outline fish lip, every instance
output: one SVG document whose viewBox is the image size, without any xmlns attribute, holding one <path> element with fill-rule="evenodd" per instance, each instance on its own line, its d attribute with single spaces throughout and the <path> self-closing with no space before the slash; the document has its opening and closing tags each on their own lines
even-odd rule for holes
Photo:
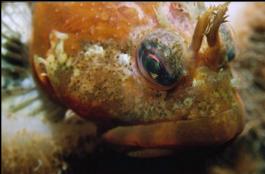
<svg viewBox="0 0 265 174">
<path fill-rule="evenodd" d="M 123 126 L 119 126 L 109 130 L 102 135 L 102 139 L 106 142 L 112 144 L 120 146 L 134 147 L 145 148 L 165 148 L 169 147 L 171 148 L 199 146 L 207 146 L 223 144 L 229 141 L 235 137 L 242 132 L 244 125 L 243 109 L 239 107 L 235 107 L 219 114 L 219 116 L 202 118 L 190 120 L 166 121 L 158 123 L 140 124 L 131 125 Z"/>
</svg>

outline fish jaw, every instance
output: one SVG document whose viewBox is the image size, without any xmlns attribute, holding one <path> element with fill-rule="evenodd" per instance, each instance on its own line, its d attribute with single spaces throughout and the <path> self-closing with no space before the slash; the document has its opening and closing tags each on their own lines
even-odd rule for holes
<svg viewBox="0 0 265 174">
<path fill-rule="evenodd" d="M 174 148 L 193 147 L 200 147 L 212 145 L 221 145 L 229 141 L 239 134 L 243 130 L 244 121 L 243 117 L 244 113 L 243 107 L 241 102 L 239 101 L 239 105 L 234 107 L 231 109 L 221 113 L 215 117 L 208 117 L 191 120 L 168 121 L 159 123 L 137 125 L 121 126 L 111 129 L 102 135 L 103 140 L 108 143 L 113 144 L 119 146 L 136 147 L 142 149 L 158 148 L 162 149 L 167 148 L 176 149 Z"/>
</svg>

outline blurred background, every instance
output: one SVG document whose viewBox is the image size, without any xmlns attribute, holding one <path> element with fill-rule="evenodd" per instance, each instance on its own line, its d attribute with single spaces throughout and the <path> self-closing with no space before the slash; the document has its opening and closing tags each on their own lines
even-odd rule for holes
<svg viewBox="0 0 265 174">
<path fill-rule="evenodd" d="M 265 2 L 232 2 L 229 7 L 229 20 L 235 34 L 239 54 L 236 60 L 232 62 L 234 76 L 238 79 L 238 87 L 246 109 L 246 126 L 242 134 L 234 141 L 214 153 L 202 152 L 195 155 L 189 154 L 182 154 L 172 157 L 152 159 L 140 159 L 130 158 L 111 152 L 100 152 L 93 156 L 94 145 L 93 140 L 96 130 L 93 124 L 79 119 L 68 110 L 66 121 L 58 123 L 60 116 L 65 112 L 65 108 L 55 108 L 52 103 L 46 102 L 45 96 L 38 92 L 32 78 L 27 62 L 27 41 L 30 36 L 31 28 L 31 3 L 22 3 L 1 3 L 1 88 L 1 98 L 2 110 L 1 114 L 2 136 L 1 148 L 2 152 L 1 161 L 1 172 L 6 173 L 120 173 L 177 173 L 186 174 L 191 173 L 202 174 L 206 173 L 213 174 L 265 174 L 265 168 Z M 42 119 L 46 115 L 58 119 L 47 125 Z M 206 2 L 206 6 L 220 4 L 224 2 Z M 73 132 L 85 134 L 76 138 Z M 7 48 L 14 49 L 16 54 L 11 54 Z M 23 105 L 17 105 L 21 100 L 25 101 Z M 5 61 L 11 57 L 11 62 Z M 12 43 L 9 48 L 7 43 Z M 39 101 L 40 97 L 44 100 Z"/>
</svg>

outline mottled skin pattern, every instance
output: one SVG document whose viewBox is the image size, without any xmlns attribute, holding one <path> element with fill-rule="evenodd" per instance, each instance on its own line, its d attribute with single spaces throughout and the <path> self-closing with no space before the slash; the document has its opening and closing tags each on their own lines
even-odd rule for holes
<svg viewBox="0 0 265 174">
<path fill-rule="evenodd" d="M 243 127 L 243 111 L 241 102 L 231 81 L 233 77 L 228 66 L 228 48 L 232 47 L 231 34 L 225 30 L 219 31 L 220 25 L 224 23 L 227 4 L 207 9 L 200 3 L 115 3 L 34 3 L 33 34 L 31 42 L 31 60 L 36 78 L 45 91 L 55 100 L 73 110 L 82 117 L 94 121 L 107 129 L 101 137 L 105 142 L 126 147 L 131 147 L 136 151 L 131 151 L 128 155 L 146 157 L 157 156 L 170 153 L 171 149 L 178 147 L 205 146 L 222 144 L 230 140 L 240 133 Z M 184 73 L 170 90 L 154 83 L 140 71 L 137 52 L 142 41 L 155 32 L 166 33 L 172 33 L 179 37 L 173 42 L 180 46 L 170 46 L 175 49 L 173 58 L 180 62 Z M 162 40 L 167 44 L 172 43 L 167 40 Z"/>
</svg>

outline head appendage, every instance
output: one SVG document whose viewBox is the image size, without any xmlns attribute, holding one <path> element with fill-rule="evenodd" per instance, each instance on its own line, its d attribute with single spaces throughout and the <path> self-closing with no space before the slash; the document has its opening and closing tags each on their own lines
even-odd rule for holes
<svg viewBox="0 0 265 174">
<path fill-rule="evenodd" d="M 218 34 L 219 28 L 221 24 L 227 22 L 226 18 L 229 16 L 225 15 L 227 11 L 228 7 L 228 3 L 225 3 L 225 4 L 215 7 L 213 12 L 212 19 L 212 20 L 209 24 L 207 28 L 207 30 L 205 34 L 207 38 L 208 45 L 211 47 L 215 46 L 218 41 Z"/>
<path fill-rule="evenodd" d="M 200 17 L 199 15 L 198 21 L 195 28 L 192 40 L 191 47 L 194 53 L 198 52 L 201 46 L 204 35 L 207 37 L 207 42 L 210 47 L 215 46 L 218 42 L 218 34 L 219 28 L 222 23 L 227 22 L 226 20 L 227 16 L 225 15 L 227 11 L 229 3 L 225 3 L 221 5 L 208 8 Z"/>
</svg>

